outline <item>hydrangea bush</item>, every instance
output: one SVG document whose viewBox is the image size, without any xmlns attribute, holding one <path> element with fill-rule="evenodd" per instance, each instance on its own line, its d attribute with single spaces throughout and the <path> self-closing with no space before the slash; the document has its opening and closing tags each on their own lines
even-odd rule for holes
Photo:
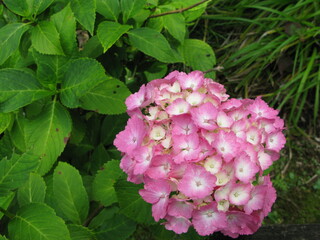
<svg viewBox="0 0 320 240">
<path fill-rule="evenodd" d="M 278 111 L 271 108 L 259 97 L 254 100 L 229 98 L 223 85 L 205 77 L 201 71 L 194 71 L 188 74 L 182 72 L 174 71 L 162 79 L 156 79 L 141 87 L 139 91 L 129 96 L 126 100 L 127 111 L 130 117 L 124 130 L 117 135 L 114 144 L 123 155 L 120 166 L 123 171 L 127 173 L 129 181 L 137 184 L 144 183 L 144 188 L 139 191 L 142 198 L 152 205 L 152 214 L 156 222 L 160 220 L 167 229 L 179 234 L 187 232 L 192 225 L 199 235 L 208 235 L 220 230 L 224 234 L 235 238 L 240 234 L 252 234 L 260 227 L 263 219 L 269 213 L 276 198 L 276 193 L 269 176 L 262 173 L 279 157 L 279 151 L 283 148 L 286 141 L 282 132 L 284 128 L 284 122 L 278 115 Z"/>
</svg>

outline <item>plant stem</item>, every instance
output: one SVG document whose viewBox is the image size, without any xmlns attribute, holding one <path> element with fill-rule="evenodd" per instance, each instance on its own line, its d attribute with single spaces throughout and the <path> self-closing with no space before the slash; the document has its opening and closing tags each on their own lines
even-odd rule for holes
<svg viewBox="0 0 320 240">
<path fill-rule="evenodd" d="M 162 13 L 149 16 L 149 18 L 154 18 L 163 16 L 177 13 L 181 13 L 183 12 L 191 9 L 208 1 L 212 1 L 210 0 L 203 0 L 199 2 L 185 8 L 183 8 L 179 9 L 166 12 Z"/>
<path fill-rule="evenodd" d="M 83 226 L 87 227 L 93 219 L 95 217 L 104 209 L 104 206 L 103 205 L 99 205 L 99 207 L 94 210 L 88 217 L 83 224 Z"/>
<path fill-rule="evenodd" d="M 1 212 L 6 216 L 11 219 L 12 219 L 16 216 L 15 215 L 9 212 L 1 207 L 0 208 L 0 212 Z"/>
</svg>

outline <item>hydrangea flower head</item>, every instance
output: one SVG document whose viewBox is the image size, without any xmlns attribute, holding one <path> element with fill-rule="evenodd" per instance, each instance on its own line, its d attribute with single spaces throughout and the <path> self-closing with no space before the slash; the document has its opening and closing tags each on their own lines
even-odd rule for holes
<svg viewBox="0 0 320 240">
<path fill-rule="evenodd" d="M 190 227 L 194 227 L 199 235 L 208 235 L 220 230 L 223 234 L 235 238 L 240 234 L 252 234 L 259 228 L 264 217 L 269 213 L 276 198 L 276 193 L 268 175 L 263 177 L 263 171 L 270 167 L 279 157 L 279 152 L 284 146 L 286 141 L 282 132 L 284 128 L 283 120 L 278 116 L 278 111 L 273 109 L 259 97 L 254 100 L 229 98 L 223 85 L 205 77 L 201 71 L 194 71 L 188 74 L 183 72 L 174 71 L 162 79 L 156 79 L 141 87 L 140 90 L 127 98 L 126 104 L 130 118 L 124 130 L 117 135 L 114 144 L 123 155 L 120 166 L 128 175 L 128 180 L 137 184 L 144 183 L 144 188 L 139 191 L 142 198 L 152 205 L 152 215 L 156 221 L 164 219 L 165 228 L 179 234 L 187 232 Z"/>
</svg>

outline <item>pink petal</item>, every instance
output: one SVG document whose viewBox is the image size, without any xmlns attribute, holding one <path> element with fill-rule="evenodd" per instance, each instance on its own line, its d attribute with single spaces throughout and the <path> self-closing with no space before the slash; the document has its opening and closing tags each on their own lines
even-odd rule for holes
<svg viewBox="0 0 320 240">
<path fill-rule="evenodd" d="M 179 217 L 167 216 L 166 218 L 167 222 L 165 224 L 165 228 L 169 230 L 171 230 L 178 234 L 186 233 L 191 225 L 191 223 L 188 219 L 183 217 Z"/>
<path fill-rule="evenodd" d="M 172 116 L 184 114 L 189 112 L 190 107 L 189 103 L 182 99 L 183 98 L 179 98 L 175 100 L 166 108 L 166 111 L 168 114 Z"/>
<path fill-rule="evenodd" d="M 216 177 L 205 170 L 203 167 L 195 165 L 191 165 L 189 164 L 183 176 L 178 185 L 178 190 L 182 192 L 185 195 L 193 199 L 205 198 L 207 196 L 211 194 L 215 185 L 216 179 Z"/>
<path fill-rule="evenodd" d="M 203 236 L 212 234 L 212 233 L 221 228 L 225 228 L 227 224 L 226 214 L 222 212 L 218 212 L 215 201 L 214 203 L 213 201 L 212 203 L 206 206 L 201 207 L 199 211 L 194 211 L 192 222 L 196 231 L 197 231 L 199 235 Z"/>
<path fill-rule="evenodd" d="M 216 121 L 217 113 L 218 113 L 216 108 L 209 102 L 207 102 L 196 108 L 191 109 L 191 113 L 193 121 L 194 121 L 197 126 L 203 128 L 207 130 L 213 130 L 216 128 L 217 128 L 215 121 Z"/>
<path fill-rule="evenodd" d="M 238 205 L 244 205 L 249 201 L 251 192 L 251 185 L 247 184 L 248 185 L 242 184 L 235 184 L 231 190 L 229 194 L 229 200 L 231 204 Z"/>
<path fill-rule="evenodd" d="M 200 71 L 194 71 L 187 74 L 181 72 L 179 76 L 177 76 L 177 78 L 180 84 L 182 89 L 190 89 L 194 91 L 198 89 L 202 86 L 204 79 L 203 73 Z"/>
</svg>

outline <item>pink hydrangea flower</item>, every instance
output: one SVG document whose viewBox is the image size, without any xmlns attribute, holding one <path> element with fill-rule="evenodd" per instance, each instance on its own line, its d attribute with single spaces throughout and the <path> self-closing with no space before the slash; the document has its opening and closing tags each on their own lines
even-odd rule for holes
<svg viewBox="0 0 320 240">
<path fill-rule="evenodd" d="M 154 80 L 141 87 L 139 91 L 128 97 L 126 101 L 127 111 L 130 117 L 124 130 L 117 135 L 114 144 L 123 155 L 120 165 L 121 169 L 128 175 L 128 181 L 138 184 L 143 182 L 144 188 L 139 191 L 142 198 L 152 205 L 152 214 L 156 222 L 163 218 L 165 228 L 179 234 L 187 232 L 190 227 L 194 227 L 199 235 L 208 235 L 220 230 L 224 234 L 235 238 L 242 234 L 252 234 L 259 228 L 265 216 L 269 213 L 277 195 L 268 176 L 263 175 L 264 170 L 268 169 L 279 157 L 279 152 L 284 146 L 286 141 L 282 132 L 284 128 L 284 122 L 278 115 L 278 111 L 270 107 L 259 97 L 253 100 L 229 98 L 223 85 L 205 77 L 201 71 L 195 71 L 188 73 L 174 71 L 162 79 Z"/>
</svg>

